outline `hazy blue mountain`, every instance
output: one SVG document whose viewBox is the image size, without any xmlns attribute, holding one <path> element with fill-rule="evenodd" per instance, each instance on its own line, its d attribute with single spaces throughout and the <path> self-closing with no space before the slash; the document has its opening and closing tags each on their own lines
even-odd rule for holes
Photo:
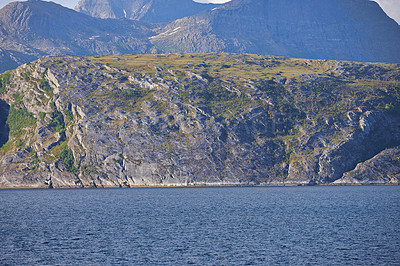
<svg viewBox="0 0 400 266">
<path fill-rule="evenodd" d="M 0 10 L 0 62 L 0 72 L 33 60 L 44 55 L 72 54 L 77 55 L 99 55 L 119 53 L 135 53 L 146 52 L 150 46 L 147 40 L 153 33 L 148 27 L 139 22 L 130 20 L 106 20 L 91 17 L 51 2 L 37 1 L 29 1 L 25 2 L 15 2 L 11 3 Z"/>
<path fill-rule="evenodd" d="M 197 3 L 191 0 L 81 0 L 76 7 L 75 10 L 94 17 L 105 18 L 126 18 L 154 23 L 163 22 L 170 22 L 177 19 L 197 14 L 205 10 L 210 10 L 218 5 Z"/>
<path fill-rule="evenodd" d="M 171 52 L 202 52 L 219 51 L 241 53 L 250 53 L 269 54 L 309 58 L 340 59 L 345 60 L 368 61 L 400 62 L 400 26 L 393 20 L 386 15 L 377 3 L 365 0 L 234 0 L 205 13 L 175 21 L 159 31 L 159 35 L 153 38 L 152 42 L 158 47 Z"/>
<path fill-rule="evenodd" d="M 95 18 L 50 2 L 38 1 L 17 2 L 11 3 L 0 10 L 0 72 L 11 69 L 45 55 L 95 55 L 145 53 L 163 53 L 220 52 L 265 54 L 307 58 L 400 63 L 400 26 L 393 20 L 389 18 L 375 2 L 364 0 L 236 0 L 207 10 L 210 6 L 182 0 L 155 0 L 131 2 L 132 8 L 125 11 L 130 19 L 107 19 Z M 200 12 L 195 15 L 178 19 L 165 24 L 149 23 L 143 21 L 164 21 L 189 10 Z M 97 5 L 109 3 L 97 1 Z M 115 17 L 122 16 L 114 12 Z M 123 3 L 117 1 L 113 4 Z"/>
</svg>

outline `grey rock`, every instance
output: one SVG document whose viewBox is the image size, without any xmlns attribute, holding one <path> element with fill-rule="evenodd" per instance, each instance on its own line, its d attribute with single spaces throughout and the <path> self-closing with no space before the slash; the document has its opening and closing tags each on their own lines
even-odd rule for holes
<svg viewBox="0 0 400 266">
<path fill-rule="evenodd" d="M 347 172 L 339 179 L 334 182 L 336 184 L 399 184 L 400 168 L 400 151 L 399 146 L 391 149 L 386 149 L 367 161 L 359 163 L 354 170 Z"/>
</svg>

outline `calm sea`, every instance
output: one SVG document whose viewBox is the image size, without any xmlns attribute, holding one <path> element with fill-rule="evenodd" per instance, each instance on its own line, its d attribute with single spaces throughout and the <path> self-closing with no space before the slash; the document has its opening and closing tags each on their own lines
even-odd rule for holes
<svg viewBox="0 0 400 266">
<path fill-rule="evenodd" d="M 297 265 L 302 264 L 325 265 L 400 265 L 400 186 L 368 186 L 364 187 L 269 187 L 117 189 L 63 190 L 0 190 L 0 265 L 91 265 L 98 264 L 157 265 L 260 265 L 283 264 Z"/>
</svg>

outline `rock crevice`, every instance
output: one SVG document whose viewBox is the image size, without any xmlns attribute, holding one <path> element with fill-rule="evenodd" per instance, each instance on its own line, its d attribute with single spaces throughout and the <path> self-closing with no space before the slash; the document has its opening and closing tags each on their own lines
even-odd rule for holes
<svg viewBox="0 0 400 266">
<path fill-rule="evenodd" d="M 7 124 L 6 123 L 8 117 L 9 111 L 10 106 L 4 101 L 0 99 L 0 148 L 8 141 L 9 137 L 9 129 Z"/>
</svg>

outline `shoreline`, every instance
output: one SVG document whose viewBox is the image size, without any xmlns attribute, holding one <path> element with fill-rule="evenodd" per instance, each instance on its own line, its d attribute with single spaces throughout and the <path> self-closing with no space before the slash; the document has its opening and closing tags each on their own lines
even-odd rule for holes
<svg viewBox="0 0 400 266">
<path fill-rule="evenodd" d="M 217 188 L 250 187 L 255 187 L 253 188 L 262 187 L 327 187 L 356 186 L 399 186 L 399 183 L 345 183 L 335 184 L 331 183 L 327 184 L 295 184 L 291 183 L 289 184 L 260 184 L 256 185 L 246 184 L 243 185 L 239 184 L 221 184 L 219 185 L 215 184 L 209 185 L 205 184 L 193 185 L 148 185 L 126 186 L 117 186 L 85 187 L 60 187 L 36 186 L 16 186 L 4 187 L 0 186 L 0 190 L 34 190 L 38 189 L 49 190 L 56 190 L 81 189 L 85 190 L 90 189 L 140 189 L 147 188 L 145 189 L 154 188 Z"/>
</svg>

